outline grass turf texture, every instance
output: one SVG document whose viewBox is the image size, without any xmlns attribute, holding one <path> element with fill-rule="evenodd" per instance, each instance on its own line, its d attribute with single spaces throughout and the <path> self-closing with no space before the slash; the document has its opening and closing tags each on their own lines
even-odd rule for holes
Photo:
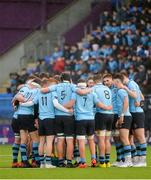
<svg viewBox="0 0 151 180">
<path fill-rule="evenodd" d="M 91 168 L 81 169 L 77 168 L 71 169 L 66 168 L 46 169 L 38 169 L 40 168 L 26 169 L 19 168 L 13 169 L 11 167 L 11 146 L 7 145 L 1 145 L 0 148 L 0 179 L 151 179 L 151 147 L 148 147 L 147 158 L 148 167 L 144 168 L 118 168 L 114 167 L 108 168 Z M 112 151 L 111 158 L 111 162 L 116 159 L 115 158 L 115 151 L 113 146 Z M 90 159 L 89 152 L 87 149 L 87 159 Z"/>
</svg>

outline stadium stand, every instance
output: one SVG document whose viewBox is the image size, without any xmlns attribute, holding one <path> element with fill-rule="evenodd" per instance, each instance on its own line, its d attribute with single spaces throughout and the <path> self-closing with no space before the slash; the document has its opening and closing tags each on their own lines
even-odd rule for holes
<svg viewBox="0 0 151 180">
<path fill-rule="evenodd" d="M 49 0 L 48 1 L 42 0 L 44 1 L 38 0 L 32 0 L 28 1 L 22 0 L 8 0 L 4 1 L 1 1 L 0 6 L 0 54 L 6 53 L 5 52 L 19 41 L 20 41 L 36 29 L 38 29 L 45 25 L 46 21 L 51 18 L 57 13 L 61 10 L 63 9 L 73 1 L 71 0 L 66 0 L 62 1 L 58 0 L 57 1 Z"/>
<path fill-rule="evenodd" d="M 106 11 L 104 10 L 110 11 L 111 9 L 110 3 L 107 1 L 102 1 L 100 6 L 100 3 L 94 4 L 92 7 L 91 12 L 88 16 L 75 26 L 63 35 L 65 38 L 67 44 L 71 45 L 76 44 L 76 42 L 80 41 L 84 36 L 86 32 L 84 31 L 85 27 L 88 27 L 90 31 L 91 29 L 92 31 L 92 27 L 95 28 L 96 28 L 99 23 L 100 19 L 100 16 L 99 16 L 101 12 Z M 75 36 L 72 34 L 76 34 L 76 36 Z"/>
<path fill-rule="evenodd" d="M 59 73 L 65 70 L 73 72 L 73 77 L 75 82 L 78 78 L 86 78 L 89 76 L 93 76 L 94 73 L 103 72 L 107 72 L 114 73 L 118 71 L 124 70 L 129 73 L 130 78 L 135 79 L 141 86 L 144 93 L 149 93 L 151 89 L 150 83 L 151 77 L 151 65 L 150 61 L 151 53 L 151 26 L 149 18 L 150 16 L 149 4 L 146 3 L 150 2 L 146 0 L 137 4 L 134 3 L 127 6 L 123 6 L 119 11 L 117 10 L 110 12 L 110 6 L 105 4 L 106 1 L 100 4 L 97 4 L 92 10 L 89 16 L 74 27 L 70 31 L 65 34 L 67 44 L 65 44 L 63 49 L 56 47 L 53 53 L 48 56 L 44 56 L 42 60 L 37 60 L 37 63 L 34 68 L 28 69 L 28 73 L 39 72 L 39 73 L 43 72 L 53 73 L 51 72 Z M 83 26 L 89 24 L 91 21 L 91 28 L 84 34 Z M 97 21 L 99 26 L 96 28 Z M 98 19 L 100 16 L 100 25 Z M 104 13 L 100 13 L 104 11 Z"/>
</svg>

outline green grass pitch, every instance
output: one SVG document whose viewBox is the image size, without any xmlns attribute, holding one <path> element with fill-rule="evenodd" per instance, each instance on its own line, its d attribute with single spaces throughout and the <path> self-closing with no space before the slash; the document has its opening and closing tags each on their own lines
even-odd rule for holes
<svg viewBox="0 0 151 180">
<path fill-rule="evenodd" d="M 22 168 L 12 169 L 11 166 L 11 146 L 7 145 L 1 145 L 0 148 L 0 179 L 151 179 L 151 148 L 149 145 L 147 155 L 147 160 L 148 166 L 145 168 L 118 168 L 114 167 L 108 168 L 91 168 L 81 169 L 77 168 L 71 169 L 64 168 L 48 169 L 41 169 L 37 168 L 29 169 L 20 169 Z M 111 159 L 111 163 L 115 158 L 115 151 L 113 146 L 112 150 Z M 87 155 L 89 158 L 89 153 L 87 149 Z"/>
</svg>

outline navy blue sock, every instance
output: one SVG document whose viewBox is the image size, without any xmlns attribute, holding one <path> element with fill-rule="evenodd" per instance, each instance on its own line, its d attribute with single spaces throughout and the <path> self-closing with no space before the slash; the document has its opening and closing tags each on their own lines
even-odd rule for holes
<svg viewBox="0 0 151 180">
<path fill-rule="evenodd" d="M 146 156 L 147 148 L 147 144 L 145 143 L 141 144 L 140 145 L 141 156 Z"/>
<path fill-rule="evenodd" d="M 99 160 L 102 165 L 105 161 L 105 157 L 103 156 L 99 156 Z"/>
<path fill-rule="evenodd" d="M 72 164 L 72 160 L 67 159 L 67 164 Z"/>
<path fill-rule="evenodd" d="M 59 165 L 64 163 L 64 159 L 59 159 L 59 163 L 58 161 Z"/>
<path fill-rule="evenodd" d="M 33 142 L 32 146 L 33 154 L 34 152 L 34 157 L 36 162 L 39 162 L 39 158 L 38 149 L 39 143 L 37 143 Z"/>
<path fill-rule="evenodd" d="M 105 161 L 106 163 L 110 162 L 110 154 L 105 154 Z"/>
<path fill-rule="evenodd" d="M 40 164 L 44 164 L 45 160 L 45 159 L 44 155 L 40 155 L 39 157 L 40 161 Z"/>
<path fill-rule="evenodd" d="M 116 146 L 117 160 L 117 161 L 121 161 L 122 160 L 122 156 L 123 146 L 121 143 L 116 143 L 115 146 Z"/>
<path fill-rule="evenodd" d="M 131 146 L 129 145 L 127 145 L 123 147 L 124 151 L 124 157 L 131 157 Z"/>
<path fill-rule="evenodd" d="M 28 160 L 27 155 L 27 153 L 26 144 L 21 144 L 20 146 L 21 158 L 23 162 Z"/>
<path fill-rule="evenodd" d="M 12 148 L 13 162 L 16 163 L 14 162 L 18 162 L 18 156 L 20 144 L 18 144 L 14 143 L 12 147 Z"/>
<path fill-rule="evenodd" d="M 51 161 L 51 157 L 50 156 L 46 156 L 46 163 L 49 163 L 50 165 Z"/>
<path fill-rule="evenodd" d="M 136 143 L 137 156 L 141 156 L 140 144 L 138 143 Z"/>
<path fill-rule="evenodd" d="M 131 145 L 131 152 L 132 158 L 136 156 L 137 156 L 137 154 L 136 147 L 133 145 Z"/>
<path fill-rule="evenodd" d="M 80 162 L 83 163 L 87 162 L 86 161 L 86 159 L 84 158 L 80 158 Z"/>
</svg>

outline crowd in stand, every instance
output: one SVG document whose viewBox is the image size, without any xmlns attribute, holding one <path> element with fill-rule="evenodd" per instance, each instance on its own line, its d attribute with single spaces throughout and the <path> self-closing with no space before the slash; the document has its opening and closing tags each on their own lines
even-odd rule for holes
<svg viewBox="0 0 151 180">
<path fill-rule="evenodd" d="M 45 56 L 42 60 L 38 60 L 37 63 L 36 68 L 29 72 L 24 69 L 20 77 L 16 74 L 10 75 L 11 79 L 11 83 L 15 86 L 11 86 L 10 92 L 14 92 L 14 88 L 12 91 L 12 87 L 15 87 L 18 81 L 23 81 L 27 74 L 38 72 L 38 73 L 47 72 L 51 74 L 59 74 L 63 71 L 70 71 L 75 82 L 80 78 L 85 79 L 92 76 L 97 73 L 109 72 L 113 73 L 121 71 L 127 71 L 130 78 L 135 80 L 142 88 L 143 92 L 147 94 L 147 93 L 151 92 L 151 20 L 150 22 L 151 16 L 151 1 L 149 0 L 139 1 L 139 0 L 134 3 L 126 6 L 122 6 L 119 10 L 114 10 L 110 12 L 105 11 L 100 17 L 100 25 L 94 30 L 75 45 L 71 46 L 65 44 L 63 49 L 55 48 L 53 53 L 49 56 Z"/>
</svg>

